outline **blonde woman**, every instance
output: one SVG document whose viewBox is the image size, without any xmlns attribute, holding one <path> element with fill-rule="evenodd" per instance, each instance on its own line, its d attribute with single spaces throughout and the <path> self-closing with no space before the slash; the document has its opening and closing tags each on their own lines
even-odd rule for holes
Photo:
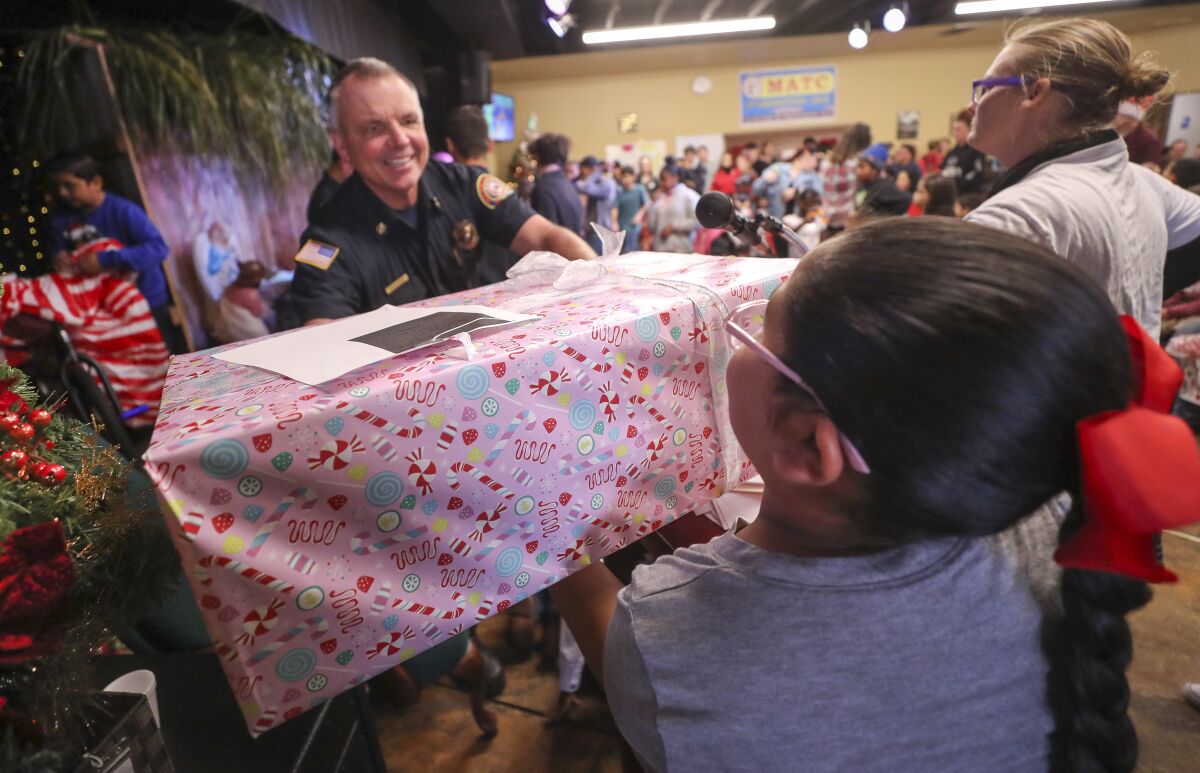
<svg viewBox="0 0 1200 773">
<path fill-rule="evenodd" d="M 1128 37 L 1107 22 L 1088 19 L 1063 19 L 1017 28 L 983 77 L 972 84 L 972 120 L 968 143 L 998 159 L 1005 167 L 984 204 L 970 213 L 968 220 L 1030 238 L 1081 267 L 1103 286 L 1117 309 L 1134 317 L 1155 337 L 1160 329 L 1163 265 L 1167 251 L 1200 238 L 1200 198 L 1129 162 L 1125 144 L 1112 127 L 1123 99 L 1154 96 L 1166 86 L 1171 76 L 1147 54 L 1133 55 Z"/>
</svg>

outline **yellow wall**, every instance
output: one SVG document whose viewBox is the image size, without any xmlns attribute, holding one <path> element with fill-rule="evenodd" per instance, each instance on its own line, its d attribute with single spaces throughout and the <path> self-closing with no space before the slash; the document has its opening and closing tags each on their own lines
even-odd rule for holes
<svg viewBox="0 0 1200 773">
<path fill-rule="evenodd" d="M 673 153 L 675 135 L 747 132 L 739 122 L 738 76 L 741 70 L 784 66 L 837 65 L 836 117 L 823 125 L 842 126 L 859 120 L 870 124 L 877 142 L 895 140 L 897 110 L 917 110 L 920 114 L 918 148 L 931 138 L 948 135 L 950 116 L 967 104 L 971 79 L 981 77 L 1001 45 L 1001 24 L 993 23 L 992 28 L 948 38 L 922 27 L 912 31 L 911 40 L 882 41 L 876 32 L 868 50 L 852 52 L 841 35 L 775 39 L 761 44 L 758 52 L 742 43 L 737 51 L 722 43 L 708 49 L 714 55 L 706 59 L 700 46 L 583 54 L 495 64 L 494 89 L 515 96 L 517 137 L 531 113 L 537 113 L 539 130 L 559 132 L 571 137 L 573 159 L 589 153 L 602 156 L 605 144 L 662 139 Z M 1126 25 L 1136 50 L 1157 50 L 1161 62 L 1177 73 L 1177 91 L 1200 91 L 1200 27 L 1194 14 L 1175 18 L 1171 26 L 1158 26 L 1173 19 L 1159 16 L 1159 23 Z M 637 112 L 641 121 L 637 134 L 619 134 L 616 125 L 618 113 Z M 494 155 L 498 171 L 504 171 L 515 144 L 498 143 Z M 692 93 L 691 80 L 702 73 L 712 80 L 711 92 L 701 97 Z M 727 60 L 715 65 L 672 66 L 668 61 L 706 61 Z M 830 56 L 804 56 L 812 50 L 826 50 Z M 801 125 L 820 135 L 820 123 Z M 787 127 L 762 127 L 763 133 Z M 766 47 L 772 59 L 762 59 Z"/>
</svg>

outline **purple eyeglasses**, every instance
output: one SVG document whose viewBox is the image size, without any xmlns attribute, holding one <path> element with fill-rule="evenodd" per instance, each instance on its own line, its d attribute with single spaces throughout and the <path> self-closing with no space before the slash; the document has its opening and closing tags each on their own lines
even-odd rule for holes
<svg viewBox="0 0 1200 773">
<path fill-rule="evenodd" d="M 992 88 L 1000 86 L 1014 86 L 1021 85 L 1024 81 L 1024 76 L 1009 76 L 1008 77 L 986 78 L 972 81 L 971 104 L 976 105 Z"/>
<path fill-rule="evenodd" d="M 979 79 L 972 82 L 971 105 L 977 105 L 982 98 L 994 87 L 1023 85 L 1031 80 L 1031 76 L 1023 75 Z M 1070 91 L 1072 87 L 1051 81 L 1050 88 L 1062 91 Z"/>
<path fill-rule="evenodd" d="M 754 316 L 756 322 L 764 318 L 768 299 L 759 299 L 744 303 L 735 308 L 726 318 L 725 327 L 734 338 L 770 365 L 785 377 L 807 392 L 817 404 L 820 410 L 828 415 L 828 411 L 811 386 L 807 384 L 803 378 L 760 342 L 737 321 L 757 312 Z M 852 469 L 863 474 L 870 474 L 870 468 L 852 442 L 839 429 L 839 438 L 843 451 Z"/>
</svg>

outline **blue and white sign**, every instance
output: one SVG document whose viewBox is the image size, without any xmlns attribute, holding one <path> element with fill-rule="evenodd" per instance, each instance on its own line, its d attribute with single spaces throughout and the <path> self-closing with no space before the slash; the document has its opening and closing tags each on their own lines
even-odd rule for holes
<svg viewBox="0 0 1200 773">
<path fill-rule="evenodd" d="M 788 122 L 830 118 L 835 116 L 837 76 L 836 66 L 828 66 L 749 71 L 740 73 L 741 120 L 742 124 L 758 124 Z"/>
</svg>

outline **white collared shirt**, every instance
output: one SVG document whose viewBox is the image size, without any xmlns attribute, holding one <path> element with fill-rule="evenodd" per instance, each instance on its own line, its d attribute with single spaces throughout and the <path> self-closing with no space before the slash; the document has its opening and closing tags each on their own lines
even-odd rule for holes
<svg viewBox="0 0 1200 773">
<path fill-rule="evenodd" d="M 1083 269 L 1103 286 L 1117 309 L 1134 317 L 1156 339 L 1161 325 L 1163 266 L 1167 251 L 1200 238 L 1200 197 L 1183 189 L 1147 169 L 1130 163 L 1124 140 L 1117 139 L 1052 160 L 1032 170 L 1024 179 L 994 195 L 967 216 L 966 220 L 1023 236 L 1043 245 Z"/>
</svg>

